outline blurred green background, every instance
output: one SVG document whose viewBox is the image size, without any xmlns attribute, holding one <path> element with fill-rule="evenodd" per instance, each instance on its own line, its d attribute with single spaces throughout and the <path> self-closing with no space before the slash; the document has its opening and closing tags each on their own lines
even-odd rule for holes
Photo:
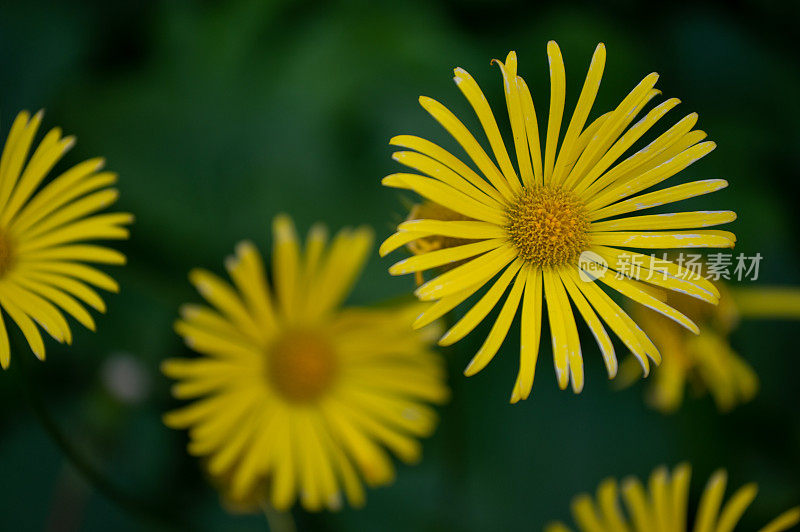
<svg viewBox="0 0 800 532">
<path fill-rule="evenodd" d="M 97 335 L 77 328 L 72 349 L 48 343 L 48 363 L 36 365 L 35 377 L 57 419 L 90 458 L 123 488 L 163 506 L 176 526 L 199 530 L 264 530 L 264 517 L 227 515 L 184 447 L 186 435 L 163 427 L 159 416 L 175 404 L 157 367 L 162 359 L 186 351 L 171 328 L 180 303 L 197 300 L 185 277 L 198 264 L 222 273 L 222 261 L 239 239 L 250 238 L 267 252 L 269 220 L 281 210 L 292 214 L 302 232 L 319 219 L 334 227 L 370 223 L 382 240 L 406 211 L 397 192 L 379 186 L 380 177 L 397 170 L 387 139 L 398 133 L 420 134 L 452 147 L 445 133 L 416 103 L 420 93 L 442 100 L 470 126 L 478 123 L 451 81 L 452 67 L 463 66 L 475 76 L 507 129 L 500 74 L 488 61 L 514 49 L 540 109 L 547 105 L 546 41 L 555 38 L 563 48 L 568 78 L 568 111 L 574 102 L 596 42 L 608 45 L 606 72 L 595 110 L 611 108 L 649 71 L 661 72 L 660 89 L 684 102 L 670 119 L 698 110 L 701 126 L 720 147 L 682 178 L 728 178 L 730 188 L 702 200 L 703 209 L 736 209 L 737 251 L 763 254 L 760 283 L 799 284 L 800 74 L 795 24 L 800 15 L 796 3 L 745 1 L 687 7 L 629 2 L 541 4 L 509 1 L 395 2 L 347 1 L 325 3 L 252 1 L 204 2 L 45 2 L 29 0 L 0 6 L 0 118 L 4 137 L 17 110 L 46 108 L 45 128 L 60 126 L 79 139 L 65 164 L 102 154 L 120 177 L 120 208 L 137 214 L 132 240 L 122 245 L 130 264 L 114 270 L 123 292 L 108 297 L 109 313 L 99 318 Z M 570 498 L 608 476 L 646 475 L 657 465 L 689 460 L 694 466 L 692 506 L 711 471 L 726 466 L 733 487 L 756 480 L 761 494 L 745 515 L 741 530 L 753 530 L 800 500 L 800 424 L 796 324 L 748 321 L 733 335 L 734 346 L 757 369 L 763 388 L 755 401 L 721 416 L 708 396 L 689 398 L 677 414 L 665 417 L 642 404 L 642 384 L 618 393 L 605 377 L 601 358 L 587 329 L 581 330 L 587 367 L 587 387 L 581 396 L 557 390 L 547 341 L 543 345 L 532 399 L 515 406 L 507 404 L 518 360 L 517 327 L 491 366 L 470 380 L 458 375 L 488 329 L 486 323 L 456 348 L 444 352 L 455 377 L 453 402 L 441 410 L 442 421 L 419 466 L 400 466 L 394 486 L 370 491 L 365 510 L 313 515 L 295 512 L 301 530 L 437 530 L 538 529 L 549 520 L 568 517 Z M 7 530 L 143 530 L 156 526 L 125 513 L 86 486 L 51 444 L 26 405 L 18 372 L 13 369 L 0 377 L 0 528 Z M 412 278 L 390 278 L 385 270 L 393 260 L 373 256 L 350 301 L 359 305 L 410 292 Z"/>
</svg>

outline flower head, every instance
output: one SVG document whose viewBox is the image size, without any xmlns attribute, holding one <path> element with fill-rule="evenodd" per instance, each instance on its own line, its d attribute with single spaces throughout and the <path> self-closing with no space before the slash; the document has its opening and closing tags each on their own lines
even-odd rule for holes
<svg viewBox="0 0 800 532">
<path fill-rule="evenodd" d="M 72 334 L 64 312 L 92 331 L 96 324 L 85 305 L 104 313 L 105 304 L 94 288 L 117 292 L 119 286 L 111 277 L 86 263 L 107 264 L 124 264 L 125 256 L 115 250 L 86 242 L 97 240 L 124 239 L 130 235 L 126 226 L 133 221 L 132 215 L 125 213 L 96 213 L 115 203 L 119 191 L 109 187 L 116 182 L 117 175 L 101 171 L 104 159 L 90 159 L 67 170 L 43 186 L 48 173 L 75 143 L 75 137 L 63 137 L 59 128 L 50 130 L 31 154 L 34 140 L 43 116 L 41 111 L 32 116 L 24 111 L 18 114 L 7 137 L 0 160 L 0 308 L 21 330 L 34 354 L 42 361 L 46 356 L 39 326 L 58 342 L 72 343 Z M 10 365 L 10 346 L 4 318 L 0 318 L 0 365 L 5 369 Z"/>
<path fill-rule="evenodd" d="M 305 509 L 339 508 L 342 489 L 352 505 L 359 506 L 365 500 L 361 479 L 372 487 L 390 482 L 395 474 L 386 447 L 407 463 L 418 460 L 421 450 L 417 438 L 431 434 L 437 422 L 437 415 L 427 403 L 442 403 L 448 395 L 441 358 L 429 349 L 433 339 L 428 331 L 412 332 L 411 323 L 420 310 L 419 303 L 393 308 L 339 308 L 362 269 L 373 238 L 368 228 L 341 230 L 328 246 L 324 226 L 312 227 L 302 252 L 291 221 L 285 215 L 275 218 L 272 284 L 267 279 L 261 257 L 251 242 L 242 242 L 225 264 L 235 286 L 202 269 L 191 272 L 190 279 L 210 306 L 186 305 L 175 329 L 201 357 L 164 361 L 163 372 L 178 381 L 173 388 L 173 396 L 194 402 L 165 416 L 168 427 L 189 429 L 189 453 L 207 458 L 207 468 L 227 500 L 243 504 L 269 501 L 280 510 L 289 507 L 298 495 Z"/>
<path fill-rule="evenodd" d="M 583 363 L 573 304 L 596 337 L 610 377 L 617 373 L 617 358 L 603 322 L 621 339 L 647 373 L 650 360 L 660 363 L 660 353 L 632 318 L 613 301 L 601 285 L 663 314 L 695 333 L 698 327 L 687 317 L 650 293 L 649 285 L 682 292 L 715 304 L 719 298 L 716 288 L 706 280 L 688 281 L 682 278 L 684 268 L 671 262 L 666 268 L 668 275 L 643 283 L 624 273 L 622 255 L 634 255 L 646 271 L 654 267 L 649 257 L 620 248 L 733 247 L 736 237 L 730 232 L 706 229 L 736 219 L 731 211 L 706 211 L 627 216 L 638 211 L 712 192 L 728 185 L 723 179 L 696 181 L 657 190 L 652 189 L 715 149 L 714 142 L 703 142 L 706 133 L 693 129 L 698 115 L 691 113 L 636 152 L 631 149 L 679 100 L 672 98 L 652 108 L 637 123 L 631 123 L 660 92 L 654 88 L 658 74 L 647 75 L 616 108 L 587 123 L 605 65 L 605 46 L 598 45 L 572 117 L 562 135 L 565 88 L 564 64 L 556 42 L 547 43 L 551 82 L 550 106 L 543 148 L 531 92 L 518 74 L 516 53 L 510 52 L 505 62 L 495 60 L 502 74 L 516 157 L 514 166 L 487 101 L 474 79 L 461 68 L 455 69 L 455 82 L 475 110 L 494 156 L 493 160 L 460 120 L 439 102 L 423 96 L 419 103 L 449 132 L 469 157 L 478 171 L 435 143 L 415 136 L 401 135 L 390 142 L 407 150 L 394 153 L 394 159 L 419 173 L 398 173 L 384 177 L 384 185 L 413 191 L 439 207 L 402 223 L 380 248 L 382 255 L 408 244 L 415 256 L 397 262 L 389 270 L 394 275 L 437 270 L 437 275 L 415 290 L 419 300 L 435 302 L 416 320 L 415 326 L 425 326 L 473 297 L 479 298 L 438 343 L 449 346 L 467 335 L 499 304 L 500 312 L 487 338 L 464 372 L 467 376 L 477 373 L 494 358 L 521 307 L 520 368 L 511 398 L 513 403 L 530 395 L 539 347 L 545 300 L 558 386 L 580 392 L 584 384 Z M 439 243 L 434 247 L 416 244 L 422 241 Z M 584 282 L 589 275 L 601 283 Z"/>
<path fill-rule="evenodd" d="M 625 511 L 619 505 L 619 488 L 615 479 L 609 479 L 601 483 L 597 490 L 596 501 L 588 494 L 577 495 L 572 503 L 572 513 L 578 530 L 586 532 L 609 532 L 623 530 L 638 532 L 664 531 L 683 532 L 688 530 L 688 523 L 694 521 L 694 532 L 732 532 L 757 494 L 757 485 L 747 484 L 738 490 L 722 505 L 727 482 L 727 475 L 724 470 L 717 470 L 709 480 L 702 495 L 695 518 L 690 521 L 687 515 L 691 469 L 688 464 L 681 464 L 670 474 L 666 467 L 659 467 L 651 474 L 647 490 L 637 478 L 624 479 L 621 488 Z M 796 507 L 782 514 L 760 530 L 760 532 L 780 532 L 791 528 L 800 521 L 800 507 Z M 569 532 L 570 528 L 558 521 L 545 527 L 545 532 Z"/>
<path fill-rule="evenodd" d="M 754 369 L 731 345 L 730 336 L 742 319 L 800 319 L 800 290 L 789 287 L 734 287 L 717 281 L 716 286 L 722 296 L 719 305 L 713 306 L 682 294 L 673 292 L 666 295 L 666 301 L 699 324 L 701 331 L 699 335 L 692 334 L 669 320 L 647 308 L 632 308 L 630 313 L 663 354 L 663 362 L 651 378 L 647 400 L 655 408 L 667 414 L 680 408 L 687 385 L 696 390 L 709 392 L 720 411 L 724 412 L 753 399 L 758 391 L 759 379 Z M 637 381 L 641 374 L 638 364 L 629 359 L 624 361 L 620 370 L 621 385 L 625 386 Z"/>
</svg>

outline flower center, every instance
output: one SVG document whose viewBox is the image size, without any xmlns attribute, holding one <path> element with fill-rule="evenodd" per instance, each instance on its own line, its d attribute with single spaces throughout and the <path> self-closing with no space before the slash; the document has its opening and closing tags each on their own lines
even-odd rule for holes
<svg viewBox="0 0 800 532">
<path fill-rule="evenodd" d="M 338 369 L 336 355 L 329 342 L 318 335 L 304 331 L 293 331 L 283 335 L 271 347 L 268 352 L 268 378 L 281 395 L 290 401 L 300 403 L 309 402 L 319 397 L 332 383 Z"/>
<path fill-rule="evenodd" d="M 537 186 L 524 189 L 507 212 L 508 220 L 507 230 L 510 240 L 519 252 L 519 257 L 526 261 L 541 266 L 559 266 L 577 260 L 588 244 L 587 232 L 589 225 L 584 206 L 575 195 L 562 189 L 545 186 Z"/>
<path fill-rule="evenodd" d="M 5 275 L 13 266 L 14 261 L 13 246 L 12 242 L 4 231 L 0 230 L 0 278 L 4 277 Z"/>
</svg>

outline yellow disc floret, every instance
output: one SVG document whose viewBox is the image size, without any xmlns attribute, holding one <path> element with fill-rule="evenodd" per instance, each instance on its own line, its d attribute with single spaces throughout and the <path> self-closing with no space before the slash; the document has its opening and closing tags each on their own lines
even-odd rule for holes
<svg viewBox="0 0 800 532">
<path fill-rule="evenodd" d="M 510 240 L 519 252 L 519 257 L 526 261 L 539 266 L 560 266 L 576 260 L 585 249 L 588 242 L 587 232 L 589 224 L 583 204 L 571 192 L 558 188 L 543 186 L 536 186 L 523 189 L 516 201 L 507 211 L 508 223 L 506 227 Z"/>
<path fill-rule="evenodd" d="M 317 398 L 329 388 L 337 372 L 337 361 L 335 352 L 329 342 L 320 335 L 303 331 L 291 331 L 281 336 L 271 347 L 268 354 L 268 377 L 275 388 L 289 401 L 298 403 L 309 402 Z"/>
</svg>

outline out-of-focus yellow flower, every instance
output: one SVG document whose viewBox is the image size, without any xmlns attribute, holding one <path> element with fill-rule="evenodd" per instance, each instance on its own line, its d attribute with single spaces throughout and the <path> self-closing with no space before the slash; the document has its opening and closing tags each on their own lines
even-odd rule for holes
<svg viewBox="0 0 800 532">
<path fill-rule="evenodd" d="M 573 114 L 562 135 L 566 88 L 564 64 L 559 46 L 551 40 L 547 46 L 551 84 L 549 113 L 542 146 L 534 103 L 525 81 L 517 73 L 517 55 L 511 51 L 504 62 L 495 59 L 502 75 L 516 158 L 515 168 L 485 96 L 474 79 L 463 68 L 455 68 L 455 82 L 476 113 L 494 155 L 494 161 L 460 120 L 439 102 L 422 96 L 419 103 L 457 140 L 479 171 L 431 141 L 408 135 L 396 136 L 390 143 L 405 149 L 392 156 L 415 173 L 395 173 L 382 179 L 385 186 L 413 191 L 429 202 L 417 219 L 407 220 L 380 246 L 382 256 L 410 243 L 418 254 L 394 264 L 389 271 L 395 275 L 445 269 L 415 291 L 420 300 L 434 302 L 415 322 L 416 328 L 430 323 L 489 287 L 464 315 L 439 341 L 440 345 L 451 345 L 466 336 L 498 305 L 500 312 L 486 339 L 464 372 L 468 377 L 482 370 L 498 352 L 517 313 L 521 311 L 520 367 L 510 402 L 529 397 L 538 356 L 545 299 L 551 334 L 555 371 L 559 386 L 580 392 L 584 385 L 583 361 L 573 303 L 596 337 L 610 377 L 617 375 L 617 357 L 603 322 L 631 349 L 645 372 L 649 370 L 648 358 L 658 364 L 661 358 L 654 344 L 600 286 L 658 310 L 694 332 L 698 329 L 689 318 L 648 294 L 642 284 L 627 276 L 615 277 L 627 248 L 733 247 L 735 240 L 733 233 L 706 228 L 732 221 L 736 215 L 729 211 L 704 211 L 634 216 L 638 211 L 713 192 L 728 185 L 724 180 L 714 179 L 681 184 L 643 194 L 711 152 L 715 147 L 696 126 L 697 113 L 690 113 L 642 149 L 619 161 L 680 100 L 672 98 L 654 107 L 636 124 L 634 119 L 660 91 L 654 88 L 659 75 L 650 73 L 613 110 L 587 122 L 604 71 L 606 52 L 603 43 L 597 46 Z M 669 277 L 651 282 L 666 289 L 686 291 L 715 304 L 719 295 L 709 282 L 680 280 L 681 266 L 668 263 Z M 583 282 L 586 269 L 596 273 L 600 282 Z M 646 269 L 653 266 L 647 257 L 639 254 Z M 599 271 L 599 263 L 608 263 L 610 270 Z"/>
<path fill-rule="evenodd" d="M 132 215 L 125 213 L 95 214 L 116 202 L 118 191 L 109 187 L 116 182 L 117 175 L 101 171 L 105 161 L 100 158 L 87 160 L 69 169 L 42 187 L 48 173 L 75 143 L 75 137 L 63 137 L 60 128 L 50 130 L 31 154 L 34 140 L 43 116 L 42 110 L 32 116 L 25 111 L 18 113 L 7 137 L 0 160 L 0 308 L 21 330 L 35 356 L 41 360 L 45 359 L 45 347 L 39 327 L 60 343 L 72 341 L 71 329 L 65 318 L 65 312 L 92 331 L 96 324 L 84 305 L 103 313 L 107 307 L 92 286 L 113 292 L 119 291 L 118 284 L 110 276 L 85 263 L 108 264 L 125 264 L 124 255 L 110 248 L 85 243 L 90 241 L 128 238 L 130 232 L 124 227 L 133 221 Z M 10 346 L 4 318 L 0 316 L 0 365 L 5 369 L 10 365 Z"/>
<path fill-rule="evenodd" d="M 652 375 L 646 399 L 654 408 L 667 413 L 677 410 L 681 405 L 687 385 L 698 391 L 708 390 L 720 411 L 727 411 L 753 398 L 758 390 L 758 377 L 749 363 L 731 347 L 729 337 L 741 319 L 800 319 L 800 290 L 788 287 L 733 287 L 719 283 L 717 287 L 721 294 L 720 305 L 713 306 L 682 294 L 670 293 L 666 296 L 668 303 L 688 316 L 700 326 L 700 335 L 690 334 L 656 312 L 642 307 L 632 308 L 631 313 L 663 355 L 662 365 Z M 641 378 L 641 371 L 634 359 L 624 361 L 621 369 L 620 382 L 623 386 L 629 385 Z"/>
<path fill-rule="evenodd" d="M 411 241 L 406 246 L 409 251 L 415 255 L 419 255 L 471 243 L 477 241 L 434 234 Z M 446 221 L 462 221 L 471 219 L 431 201 L 412 204 L 407 217 L 407 221 L 422 219 L 432 219 Z M 465 263 L 465 261 L 455 261 L 438 267 L 438 271 L 446 271 Z M 423 270 L 415 272 L 415 280 L 418 287 L 424 283 Z"/>
<path fill-rule="evenodd" d="M 646 489 L 637 478 L 628 478 L 622 481 L 621 490 L 625 511 L 619 505 L 619 489 L 616 480 L 608 479 L 599 485 L 595 500 L 588 494 L 577 495 L 572 502 L 572 513 L 577 529 L 583 532 L 617 532 L 622 531 L 645 532 L 686 532 L 690 522 L 694 522 L 694 532 L 732 532 L 757 494 L 757 485 L 747 484 L 735 492 L 723 506 L 723 502 L 727 481 L 727 475 L 724 470 L 717 470 L 709 480 L 702 496 L 694 519 L 689 520 L 687 513 L 691 467 L 687 464 L 681 464 L 670 474 L 666 467 L 657 468 L 652 474 Z M 800 507 L 796 507 L 782 514 L 760 530 L 760 532 L 779 532 L 790 529 L 800 521 Z M 572 529 L 560 522 L 545 526 L 545 532 L 568 532 Z"/>
<path fill-rule="evenodd" d="M 420 459 L 421 448 L 418 438 L 430 435 L 437 424 L 437 415 L 427 403 L 441 403 L 449 397 L 441 358 L 430 349 L 436 330 L 413 331 L 410 325 L 421 310 L 419 302 L 394 308 L 339 308 L 361 271 L 374 237 L 367 228 L 341 230 L 328 246 L 325 227 L 313 226 L 302 251 L 291 220 L 283 215 L 274 220 L 272 284 L 267 279 L 261 257 L 251 242 L 242 242 L 225 264 L 235 286 L 202 269 L 191 272 L 190 280 L 211 306 L 186 305 L 175 329 L 201 357 L 164 361 L 163 373 L 179 381 L 172 388 L 175 398 L 192 400 L 192 404 L 165 415 L 165 423 L 172 428 L 189 428 L 189 453 L 207 458 L 207 468 L 228 502 L 245 509 L 267 501 L 280 510 L 290 507 L 298 496 L 306 510 L 339 509 L 343 490 L 352 506 L 364 504 L 362 478 L 370 487 L 385 484 L 393 480 L 394 468 L 385 447 L 407 463 Z"/>
</svg>

